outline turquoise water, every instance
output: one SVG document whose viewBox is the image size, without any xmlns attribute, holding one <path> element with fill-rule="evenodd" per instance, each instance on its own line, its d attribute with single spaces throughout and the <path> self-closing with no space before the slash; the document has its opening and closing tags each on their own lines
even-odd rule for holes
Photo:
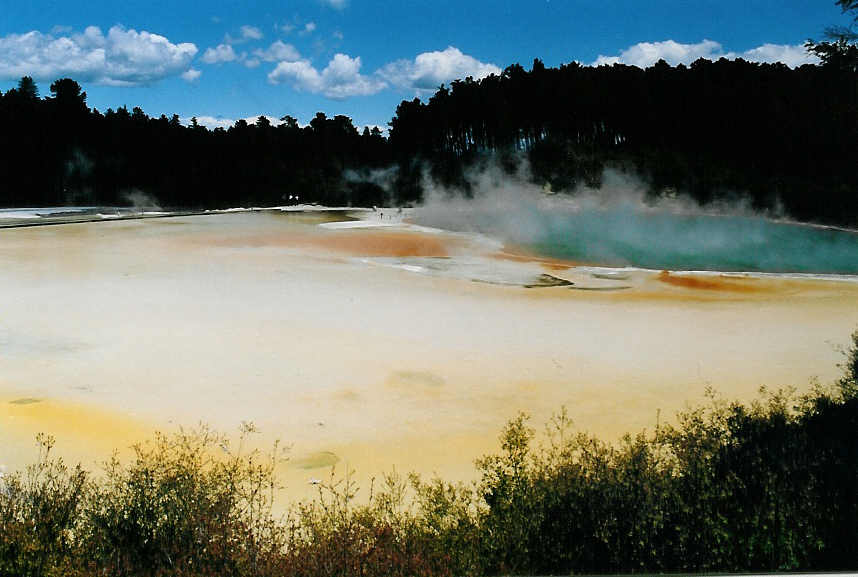
<svg viewBox="0 0 858 577">
<path fill-rule="evenodd" d="M 634 266 L 657 269 L 858 274 L 858 233 L 772 221 L 757 217 L 686 215 L 617 209 L 546 215 L 543 230 L 528 244 L 539 253 L 554 257 L 617 266 Z"/>
<path fill-rule="evenodd" d="M 526 244 L 541 254 L 553 257 L 616 266 L 633 266 L 655 269 L 817 273 L 858 274 L 858 234 L 846 231 L 773 221 L 757 217 L 697 215 L 681 215 L 662 212 L 649 212 L 630 209 L 604 209 L 541 215 L 542 225 Z"/>
</svg>

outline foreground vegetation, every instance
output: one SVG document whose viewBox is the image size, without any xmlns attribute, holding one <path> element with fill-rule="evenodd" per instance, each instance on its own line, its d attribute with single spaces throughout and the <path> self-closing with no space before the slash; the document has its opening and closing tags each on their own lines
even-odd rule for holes
<svg viewBox="0 0 858 577">
<path fill-rule="evenodd" d="M 565 409 L 550 420 L 543 444 L 536 446 L 525 414 L 512 419 L 501 434 L 501 452 L 476 461 L 480 479 L 471 486 L 386 474 L 381 489 L 371 488 L 367 504 L 356 505 L 356 488 L 348 477 L 320 485 L 319 499 L 294 505 L 282 517 L 273 514 L 278 449 L 266 454 L 231 447 L 208 430 L 161 437 L 136 447 L 136 457 L 127 464 L 112 459 L 98 477 L 51 457 L 52 439 L 40 436 L 41 458 L 25 471 L 0 479 L 0 575 L 453 575 L 606 573 L 680 571 L 856 570 L 858 563 L 858 337 L 856 331 L 840 383 L 799 397 L 783 391 L 767 393 L 750 406 L 718 400 L 679 415 L 675 425 L 657 427 L 612 445 L 582 433 L 573 433 Z"/>
</svg>

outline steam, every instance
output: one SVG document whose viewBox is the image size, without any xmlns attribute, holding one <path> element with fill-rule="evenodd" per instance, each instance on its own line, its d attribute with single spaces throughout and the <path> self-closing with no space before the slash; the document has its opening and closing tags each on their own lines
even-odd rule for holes
<svg viewBox="0 0 858 577">
<path fill-rule="evenodd" d="M 397 176 L 398 171 L 396 166 L 385 167 L 387 168 L 355 170 L 351 169 L 344 171 L 343 177 L 346 182 L 355 183 L 369 182 L 378 186 L 388 193 L 390 193 Z"/>
<path fill-rule="evenodd" d="M 123 194 L 123 199 L 126 203 L 130 204 L 134 212 L 159 212 L 163 210 L 155 197 L 138 189 L 134 189 Z"/>
<path fill-rule="evenodd" d="M 85 204 L 92 200 L 91 188 L 83 184 L 91 174 L 94 164 L 80 149 L 74 148 L 71 153 L 70 158 L 65 162 L 64 173 L 64 199 L 65 203 L 70 205 Z"/>
<path fill-rule="evenodd" d="M 386 168 L 381 168 L 369 169 L 365 168 L 357 170 L 350 169 L 343 172 L 343 179 L 348 185 L 358 188 L 363 188 L 368 186 L 376 190 L 368 197 L 359 195 L 356 201 L 368 204 L 374 204 L 379 203 L 383 205 L 389 205 L 394 196 L 393 191 L 396 178 L 399 172 L 396 166 L 390 166 Z"/>
<path fill-rule="evenodd" d="M 549 256 L 591 264 L 661 269 L 858 274 L 858 234 L 786 222 L 782 211 L 755 212 L 746 199 L 738 198 L 702 206 L 685 196 L 670 194 L 654 199 L 648 196 L 646 186 L 634 176 L 613 170 L 605 170 L 602 188 L 596 190 L 580 186 L 573 194 L 554 194 L 530 182 L 527 165 L 523 163 L 517 175 L 509 176 L 495 166 L 467 175 L 474 197 L 466 198 L 428 180 L 424 181 L 425 201 L 417 215 L 419 224 L 460 231 L 478 233 Z"/>
<path fill-rule="evenodd" d="M 82 177 L 87 177 L 91 174 L 94 163 L 80 150 L 76 148 L 72 150 L 70 159 L 65 164 L 65 174 L 67 178 L 75 175 L 79 175 Z"/>
<path fill-rule="evenodd" d="M 393 194 L 394 184 L 398 174 L 398 169 L 395 165 L 390 167 L 374 169 L 362 169 L 358 170 L 350 169 L 344 171 L 343 176 L 344 181 L 349 184 L 356 185 L 370 184 L 375 186 L 382 190 L 387 200 L 382 204 L 389 204 L 394 195 Z"/>
</svg>

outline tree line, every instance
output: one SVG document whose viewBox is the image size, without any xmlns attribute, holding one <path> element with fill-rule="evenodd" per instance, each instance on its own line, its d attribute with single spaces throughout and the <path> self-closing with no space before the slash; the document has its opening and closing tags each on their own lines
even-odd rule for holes
<svg viewBox="0 0 858 577">
<path fill-rule="evenodd" d="M 286 115 L 276 127 L 264 116 L 251 124 L 242 119 L 227 129 L 209 130 L 192 119 L 189 127 L 182 125 L 178 116 L 151 118 L 139 108 L 100 111 L 88 108 L 82 87 L 73 79 L 60 79 L 50 85 L 51 97 L 40 98 L 33 79 L 24 76 L 17 87 L 0 96 L 0 123 L 8 136 L 0 141 L 0 206 L 127 205 L 129 192 L 142 191 L 167 208 L 221 208 L 240 205 L 274 205 L 286 203 L 290 197 L 327 204 L 380 204 L 385 200 L 384 191 L 370 183 L 343 179 L 347 171 L 364 171 L 391 165 L 388 142 L 377 128 L 358 131 L 349 117 L 339 115 L 331 118 L 320 112 L 303 128 L 295 119 Z"/>
<path fill-rule="evenodd" d="M 447 185 L 468 190 L 467 170 L 491 158 L 499 158 L 511 173 L 521 158 L 528 158 L 533 180 L 557 191 L 571 191 L 581 185 L 598 188 L 606 166 L 641 175 L 653 195 L 682 192 L 702 203 L 736 194 L 749 195 L 755 207 L 771 207 L 780 202 L 794 218 L 858 223 L 858 74 L 835 66 L 804 65 L 793 70 L 782 64 L 765 64 L 723 59 L 716 62 L 701 59 L 690 65 L 671 67 L 662 60 L 646 70 L 621 64 L 593 67 L 573 63 L 549 69 L 536 59 L 530 71 L 516 64 L 499 74 L 478 81 L 468 78 L 439 89 L 426 103 L 416 100 L 401 103 L 391 123 L 390 140 L 401 169 L 402 186 L 418 186 L 421 167 L 415 157 L 430 165 L 433 176 Z"/>
<path fill-rule="evenodd" d="M 6 136 L 0 143 L 0 205 L 122 205 L 130 191 L 141 190 L 168 207 L 195 208 L 282 204 L 297 195 L 302 201 L 336 205 L 406 204 L 419 202 L 426 173 L 446 186 L 469 193 L 468 172 L 492 161 L 512 173 L 527 160 L 531 180 L 556 192 L 574 192 L 577 186 L 599 187 L 605 167 L 640 175 L 652 195 L 686 194 L 701 203 L 738 195 L 749 197 L 756 208 L 780 207 L 797 219 L 852 225 L 858 223 L 858 70 L 853 62 L 854 42 L 842 39 L 813 45 L 824 64 L 797 67 L 722 59 L 672 67 L 663 61 L 645 69 L 619 64 L 595 67 L 571 63 L 551 69 L 536 59 L 529 71 L 517 64 L 480 80 L 466 78 L 441 87 L 427 100 L 402 101 L 391 120 L 389 139 L 377 129 L 358 131 L 347 116 L 328 117 L 320 112 L 304 127 L 287 115 L 277 127 L 261 116 L 254 124 L 239 119 L 231 128 L 210 130 L 193 121 L 184 127 L 177 116 L 150 118 L 140 108 L 100 111 L 88 108 L 82 86 L 67 77 L 51 84 L 51 96 L 42 99 L 29 76 L 0 97 L 0 122 Z M 371 178 L 375 170 L 396 167 L 396 177 L 384 184 Z"/>
</svg>

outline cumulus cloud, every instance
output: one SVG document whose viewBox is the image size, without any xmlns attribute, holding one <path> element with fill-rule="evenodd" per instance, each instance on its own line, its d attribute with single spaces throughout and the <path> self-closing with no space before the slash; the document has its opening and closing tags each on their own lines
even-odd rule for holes
<svg viewBox="0 0 858 577">
<path fill-rule="evenodd" d="M 71 76 L 79 80 L 109 85 L 133 85 L 146 84 L 183 73 L 199 50 L 193 43 L 173 43 L 163 36 L 144 31 L 138 31 L 117 25 L 110 28 L 106 36 L 97 26 L 87 27 L 83 33 L 66 35 L 44 34 L 36 31 L 0 37 L 0 77 L 9 79 L 29 75 L 39 80 L 47 81 L 62 76 Z"/>
<path fill-rule="evenodd" d="M 721 44 L 704 38 L 702 42 L 695 44 L 683 44 L 670 40 L 659 42 L 642 42 L 634 45 L 622 51 L 619 56 L 612 57 L 600 55 L 594 63 L 594 65 L 621 63 L 637 66 L 643 68 L 649 66 L 662 59 L 673 65 L 681 63 L 688 64 L 700 58 L 710 58 L 722 52 Z"/>
<path fill-rule="evenodd" d="M 242 38 L 250 40 L 257 40 L 262 39 L 263 35 L 259 28 L 254 27 L 249 25 L 245 25 L 240 28 Z"/>
<path fill-rule="evenodd" d="M 180 75 L 185 81 L 189 82 L 193 82 L 199 79 L 202 73 L 196 69 L 191 68 Z"/>
<path fill-rule="evenodd" d="M 277 84 L 289 81 L 297 90 L 315 93 L 320 93 L 330 98 L 339 99 L 359 95 L 370 95 L 382 91 L 387 85 L 383 80 L 372 76 L 365 76 L 360 73 L 361 63 L 360 57 L 352 58 L 345 54 L 337 53 L 320 73 L 309 61 L 305 60 L 290 62 L 279 62 L 274 70 L 269 73 L 268 78 L 271 83 Z"/>
<path fill-rule="evenodd" d="M 315 22 L 311 21 L 305 24 L 303 31 L 304 34 L 309 34 L 316 30 L 316 26 Z"/>
<path fill-rule="evenodd" d="M 419 91 L 432 91 L 440 84 L 470 76 L 478 79 L 493 74 L 500 74 L 500 69 L 493 64 L 483 63 L 452 46 L 442 51 L 428 52 L 420 54 L 412 60 L 401 60 L 390 63 L 370 74 L 365 75 L 360 72 L 361 58 L 337 53 L 321 71 L 308 60 L 299 58 L 297 51 L 290 45 L 277 41 L 264 51 L 255 51 L 254 56 L 263 60 L 279 62 L 267 77 L 272 84 L 290 83 L 297 90 L 320 94 L 337 99 L 353 96 L 374 94 L 391 86 Z"/>
<path fill-rule="evenodd" d="M 766 44 L 740 53 L 725 51 L 720 43 L 705 38 L 702 42 L 694 44 L 685 44 L 670 40 L 659 42 L 644 42 L 636 44 L 624 50 L 617 56 L 600 55 L 592 64 L 597 66 L 622 63 L 643 68 L 650 66 L 662 59 L 672 65 L 689 64 L 700 58 L 715 60 L 722 58 L 733 59 L 739 58 L 755 62 L 781 62 L 793 68 L 805 64 L 815 64 L 819 62 L 817 57 L 808 53 L 802 45 L 786 45 Z"/>
<path fill-rule="evenodd" d="M 465 78 L 469 76 L 478 79 L 494 74 L 500 74 L 500 68 L 493 64 L 481 62 L 473 57 L 465 54 L 455 47 L 449 46 L 446 50 L 421 53 L 414 60 L 399 60 L 388 64 L 379 70 L 378 74 L 392 84 L 404 88 L 419 90 L 433 90 L 443 83 L 448 83 L 453 80 Z"/>
<path fill-rule="evenodd" d="M 348 0 L 318 0 L 322 4 L 338 10 L 342 10 L 347 6 Z"/>
<path fill-rule="evenodd" d="M 203 62 L 210 64 L 237 61 L 238 56 L 231 45 L 225 43 L 213 48 L 208 48 L 205 52 L 202 57 Z"/>
<path fill-rule="evenodd" d="M 296 61 L 300 59 L 300 55 L 298 51 L 293 45 L 277 40 L 271 44 L 266 50 L 259 49 L 254 51 L 253 55 L 260 60 L 267 62 Z"/>
</svg>

